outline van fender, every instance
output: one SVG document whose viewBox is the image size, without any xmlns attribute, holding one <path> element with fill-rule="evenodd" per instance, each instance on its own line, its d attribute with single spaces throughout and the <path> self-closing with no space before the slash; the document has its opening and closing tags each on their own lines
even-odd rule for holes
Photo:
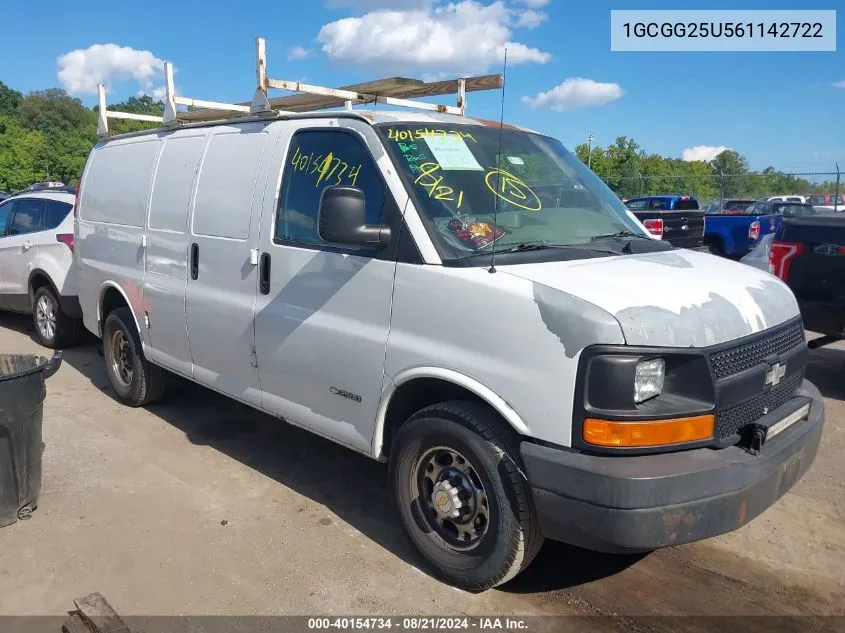
<svg viewBox="0 0 845 633">
<path fill-rule="evenodd" d="M 102 336 L 103 324 L 102 306 L 104 295 L 108 289 L 115 289 L 120 293 L 130 310 L 138 333 L 144 343 L 143 331 L 140 327 L 133 305 L 125 291 L 115 282 L 108 280 L 102 283 L 98 294 L 97 307 L 97 321 L 99 330 Z"/>
<path fill-rule="evenodd" d="M 377 413 L 373 439 L 372 453 L 375 458 L 380 460 L 383 456 L 385 424 L 387 411 L 393 396 L 398 388 L 409 381 L 420 378 L 433 378 L 452 383 L 473 393 L 492 407 L 510 424 L 513 429 L 522 435 L 529 435 L 528 427 L 522 419 L 510 405 L 494 391 L 476 379 L 454 370 L 440 367 L 428 367 L 424 366 L 406 369 L 398 374 L 392 379 L 386 376 L 387 380 Z"/>
</svg>

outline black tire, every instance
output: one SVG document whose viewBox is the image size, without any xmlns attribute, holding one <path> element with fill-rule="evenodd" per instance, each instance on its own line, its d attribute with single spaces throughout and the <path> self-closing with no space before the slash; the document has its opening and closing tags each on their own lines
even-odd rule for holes
<svg viewBox="0 0 845 633">
<path fill-rule="evenodd" d="M 721 244 L 714 242 L 710 242 L 706 244 L 708 248 L 709 253 L 717 256 L 724 257 L 725 255 L 724 251 Z"/>
<path fill-rule="evenodd" d="M 136 407 L 150 404 L 161 398 L 164 394 L 166 379 L 165 370 L 151 363 L 144 358 L 140 339 L 130 310 L 124 307 L 116 309 L 109 313 L 104 323 L 102 343 L 107 375 L 118 400 L 125 405 Z"/>
<path fill-rule="evenodd" d="M 82 335 L 82 324 L 80 320 L 71 318 L 62 312 L 60 303 L 58 298 L 49 286 L 41 286 L 34 293 L 32 310 L 34 334 L 37 341 L 46 348 L 55 349 L 72 346 L 78 343 Z"/>
<path fill-rule="evenodd" d="M 426 407 L 409 418 L 396 434 L 391 447 L 389 476 L 394 499 L 404 526 L 414 544 L 440 577 L 455 586 L 472 591 L 482 591 L 511 580 L 531 563 L 544 541 L 527 481 L 523 474 L 517 437 L 490 409 L 475 403 L 452 401 Z M 460 540 L 452 538 L 442 526 L 451 521 L 437 521 L 435 508 L 421 492 L 428 484 L 420 474 L 426 467 L 420 462 L 439 447 L 446 447 L 464 457 L 482 485 L 484 493 L 482 502 L 488 513 L 486 532 L 478 537 L 469 551 L 459 551 L 452 545 Z M 461 527 L 452 526 L 459 531 L 471 523 L 474 527 L 477 518 Z M 436 499 L 436 491 L 429 498 Z"/>
</svg>

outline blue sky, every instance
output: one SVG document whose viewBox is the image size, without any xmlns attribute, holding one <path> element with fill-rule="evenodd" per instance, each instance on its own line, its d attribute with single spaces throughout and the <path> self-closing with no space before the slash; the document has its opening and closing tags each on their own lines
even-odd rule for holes
<svg viewBox="0 0 845 633">
<path fill-rule="evenodd" d="M 215 0 L 158 4 L 76 3 L 71 9 L 64 1 L 48 0 L 35 3 L 8 3 L 3 12 L 4 31 L 0 43 L 0 80 L 23 92 L 61 85 L 90 105 L 95 102 L 95 83 L 104 79 L 110 88 L 109 100 L 118 100 L 145 90 L 152 93 L 161 86 L 160 60 L 171 60 L 177 68 L 176 85 L 179 93 L 196 98 L 223 101 L 248 101 L 254 90 L 254 37 L 266 37 L 269 76 L 326 85 L 339 85 L 394 75 L 425 77 L 501 71 L 501 45 L 510 41 L 509 63 L 505 105 L 505 119 L 558 137 L 571 148 L 592 133 L 597 144 L 606 145 L 622 134 L 635 138 L 645 150 L 681 158 L 684 150 L 700 146 L 733 148 L 747 156 L 753 169 L 771 165 L 791 171 L 833 171 L 835 159 L 845 168 L 845 11 L 838 16 L 839 52 L 671 53 L 610 52 L 610 9 L 794 9 L 801 5 L 792 1 L 654 0 L 647 2 L 595 0 L 482 0 L 447 3 L 436 0 L 319 0 L 240 4 Z M 500 93 L 469 94 L 469 113 L 498 119 Z M 841 0 L 816 0 L 811 9 L 841 9 Z M 536 98 L 571 79 L 566 90 Z M 35 4 L 39 14 L 53 17 L 33 20 Z M 555 104 L 568 106 L 559 111 L 547 107 Z M 114 46 L 91 50 L 93 44 Z"/>
</svg>

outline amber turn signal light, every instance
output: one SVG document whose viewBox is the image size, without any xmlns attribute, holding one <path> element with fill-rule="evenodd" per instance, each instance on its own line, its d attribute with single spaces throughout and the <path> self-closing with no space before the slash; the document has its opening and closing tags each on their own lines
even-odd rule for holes
<svg viewBox="0 0 845 633">
<path fill-rule="evenodd" d="M 691 417 L 663 420 L 628 422 L 611 421 L 589 418 L 584 421 L 582 434 L 585 442 L 592 445 L 606 447 L 651 447 L 687 443 L 713 438 L 715 415 L 702 415 Z"/>
</svg>

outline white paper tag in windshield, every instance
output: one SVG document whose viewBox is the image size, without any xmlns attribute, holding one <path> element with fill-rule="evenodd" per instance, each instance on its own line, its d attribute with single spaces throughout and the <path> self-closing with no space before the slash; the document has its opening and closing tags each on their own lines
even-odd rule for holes
<svg viewBox="0 0 845 633">
<path fill-rule="evenodd" d="M 464 140 L 456 135 L 451 134 L 444 136 L 432 136 L 424 137 L 424 140 L 430 149 L 435 159 L 443 170 L 483 170 Z"/>
</svg>

